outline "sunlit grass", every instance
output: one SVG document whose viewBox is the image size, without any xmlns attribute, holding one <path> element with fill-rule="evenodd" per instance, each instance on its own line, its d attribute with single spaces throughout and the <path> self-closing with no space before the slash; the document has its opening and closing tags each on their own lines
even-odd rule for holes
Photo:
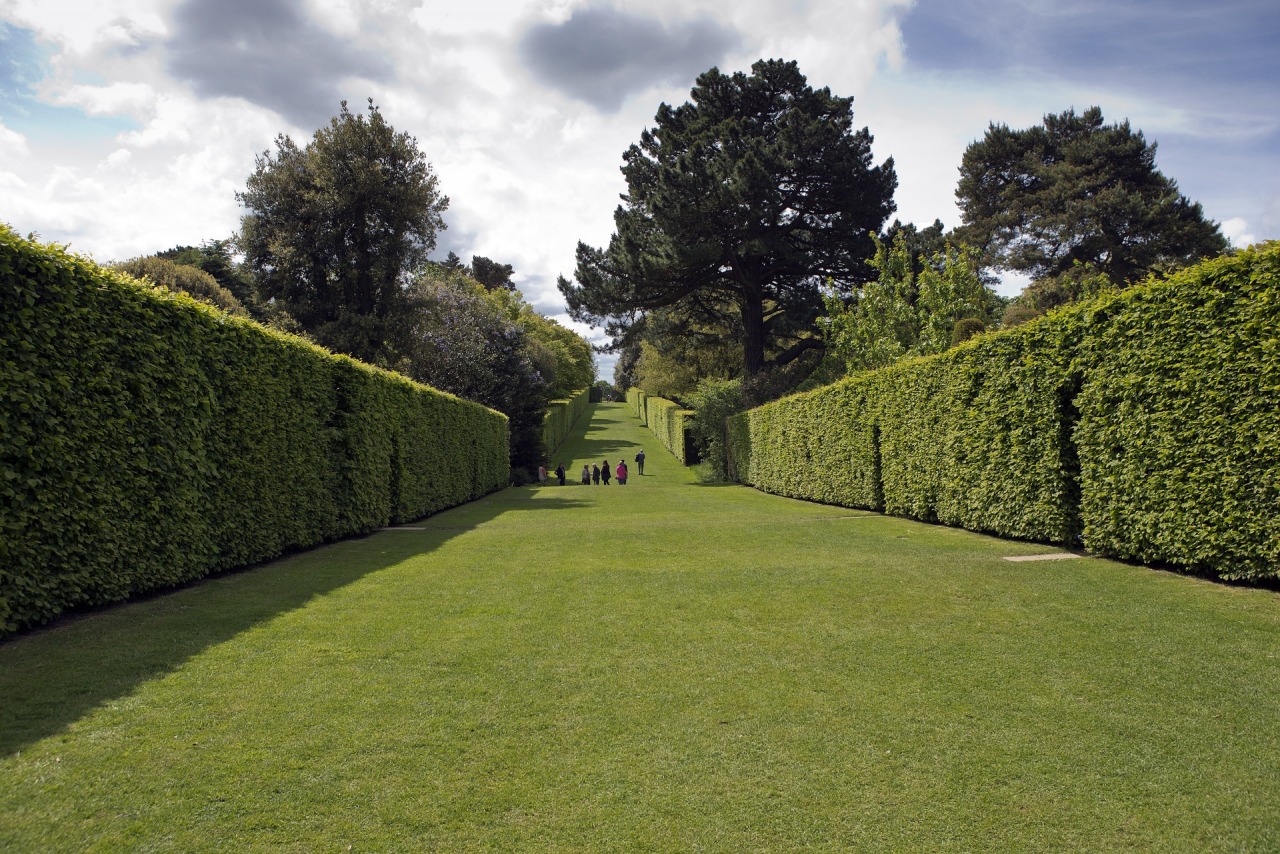
<svg viewBox="0 0 1280 854">
<path fill-rule="evenodd" d="M 1098 560 L 1013 564 L 1000 558 L 1048 549 L 761 494 L 741 487 L 700 485 L 617 405 L 605 405 L 562 454 L 568 472 L 645 447 L 648 472 L 625 485 L 517 488 L 417 523 L 424 531 L 391 531 L 343 543 L 133 605 L 89 615 L 0 645 L 0 850 L 628 850 L 1277 850 L 1280 834 L 1280 597 Z"/>
</svg>

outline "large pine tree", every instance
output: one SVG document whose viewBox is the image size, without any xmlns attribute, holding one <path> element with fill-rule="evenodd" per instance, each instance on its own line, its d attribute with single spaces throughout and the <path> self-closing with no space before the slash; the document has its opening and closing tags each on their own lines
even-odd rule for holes
<svg viewBox="0 0 1280 854">
<path fill-rule="evenodd" d="M 957 194 L 963 223 L 954 236 L 983 250 L 989 266 L 1026 273 L 1036 280 L 1057 277 L 1082 264 L 1106 275 L 1114 282 L 1123 283 L 1221 253 L 1228 246 L 1216 223 L 1206 219 L 1200 206 L 1180 194 L 1176 182 L 1155 169 L 1156 145 L 1125 123 L 1107 125 L 1098 106 L 1077 115 L 1074 110 L 1045 117 L 1042 125 L 1016 131 L 1003 124 L 991 124 L 983 139 L 970 145 L 963 157 Z"/>
<path fill-rule="evenodd" d="M 622 156 L 628 192 L 615 214 L 616 231 L 606 250 L 578 244 L 576 284 L 561 278 L 559 284 L 575 319 L 604 325 L 621 341 L 635 317 L 666 306 L 702 329 L 721 329 L 725 337 L 741 341 L 744 373 L 754 375 L 770 364 L 783 364 L 805 349 L 822 344 L 812 331 L 822 305 L 818 284 L 828 280 L 847 287 L 871 277 L 865 261 L 875 253 L 872 238 L 893 211 L 896 179 L 891 158 L 879 166 L 872 165 L 870 132 L 853 128 L 852 100 L 810 87 L 794 62 L 761 60 L 749 74 L 726 75 L 714 68 L 698 77 L 689 102 L 677 108 L 661 104 L 654 123 Z"/>
</svg>

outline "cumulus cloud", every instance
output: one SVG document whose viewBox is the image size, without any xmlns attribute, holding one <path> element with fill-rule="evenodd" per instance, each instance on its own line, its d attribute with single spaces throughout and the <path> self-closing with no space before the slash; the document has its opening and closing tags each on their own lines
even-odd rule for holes
<svg viewBox="0 0 1280 854">
<path fill-rule="evenodd" d="M 0 158 L 9 161 L 25 157 L 30 153 L 29 147 L 26 139 L 23 135 L 0 124 Z"/>
<path fill-rule="evenodd" d="M 1240 217 L 1234 217 L 1221 222 L 1221 229 L 1223 233 L 1235 247 L 1244 248 L 1258 242 L 1256 236 L 1252 232 L 1246 220 Z"/>
<path fill-rule="evenodd" d="M 101 167 L 107 169 L 115 169 L 123 166 L 131 160 L 132 154 L 128 149 L 117 149 L 105 158 L 102 162 Z"/>
<path fill-rule="evenodd" d="M 154 106 L 156 95 L 152 87 L 144 83 L 130 82 L 116 82 L 104 86 L 72 85 L 55 96 L 57 102 L 64 105 L 80 107 L 87 115 L 102 116 L 118 115 L 124 113 L 138 115 L 146 113 Z"/>
<path fill-rule="evenodd" d="M 316 127 L 334 114 L 341 99 L 341 82 L 354 77 L 372 80 L 388 80 L 394 75 L 391 65 L 382 57 L 324 29 L 308 18 L 300 0 L 186 0 L 174 13 L 175 29 L 168 43 L 168 67 L 174 75 L 191 83 L 198 96 L 209 98 L 224 96 L 241 98 L 273 110 L 301 127 Z"/>
<path fill-rule="evenodd" d="M 659 20 L 609 8 L 586 8 L 577 10 L 563 23 L 536 23 L 520 39 L 519 53 L 535 76 L 545 84 L 607 112 L 617 111 L 627 96 L 658 84 L 677 83 L 692 85 L 695 76 L 718 63 L 743 40 L 739 34 L 706 15 L 665 24 Z"/>
<path fill-rule="evenodd" d="M 1273 111 L 1280 110 L 1280 90 L 1271 85 L 1280 75 L 1280 53 L 1274 49 L 1280 38 L 1280 18 L 1272 4 L 1246 0 L 1226 0 L 1209 6 L 1197 0 L 1136 0 L 1124 4 L 1094 0 L 1065 4 L 1051 0 L 951 0 L 945 3 L 924 1 L 902 21 L 909 62 L 920 68 L 987 75 L 1019 73 L 1105 85 L 1109 91 L 1167 92 L 1183 106 L 1212 107 L 1221 112 L 1224 104 L 1239 106 L 1262 94 Z"/>
<path fill-rule="evenodd" d="M 397 0 L 0 0 L 0 75 L 0 190 L 9 224 L 109 260 L 230 235 L 240 220 L 235 195 L 278 132 L 308 135 L 334 115 L 343 97 L 358 109 L 371 94 L 392 126 L 415 136 L 452 201 L 434 257 L 482 255 L 514 266 L 517 286 L 539 311 L 568 323 L 554 278 L 573 275 L 575 243 L 607 244 L 622 183 L 621 154 L 651 122 L 659 103 L 683 104 L 697 75 L 714 65 L 731 74 L 762 58 L 795 59 L 811 84 L 855 99 L 855 122 L 874 134 L 876 159 L 896 158 L 899 216 L 923 225 L 940 216 L 949 227 L 957 223 L 954 194 L 960 155 L 995 120 L 1026 128 L 1049 112 L 1100 103 L 1109 121 L 1127 117 L 1160 143 L 1159 165 L 1237 241 L 1275 237 L 1280 224 L 1277 148 L 1277 19 L 1257 20 L 1264 3 L 1229 0 L 1211 8 L 1192 1 L 1054 4 L 1049 0 L 703 0 L 475 0 L 465 5 Z M 1197 28 L 1217 47 L 1189 54 Z M 1149 73 L 1130 73 L 1131 62 L 1148 63 Z M 1090 28 L 1106 30 L 1089 48 Z"/>
</svg>

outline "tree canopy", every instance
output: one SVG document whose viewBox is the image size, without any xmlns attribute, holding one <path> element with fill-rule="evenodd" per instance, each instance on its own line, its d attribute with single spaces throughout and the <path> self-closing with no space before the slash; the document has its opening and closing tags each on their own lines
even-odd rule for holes
<svg viewBox="0 0 1280 854">
<path fill-rule="evenodd" d="M 537 367 L 526 329 L 508 314 L 507 308 L 495 301 L 483 285 L 445 267 L 428 267 L 416 278 L 412 290 L 412 334 L 403 371 L 416 380 L 464 398 L 479 402 L 506 414 L 510 421 L 511 466 L 529 468 L 537 465 L 542 454 L 541 439 L 542 418 L 549 400 L 547 379 Z"/>
<path fill-rule="evenodd" d="M 1004 302 L 982 282 L 977 251 L 969 247 L 946 244 L 931 255 L 917 255 L 911 248 L 916 236 L 912 230 L 897 230 L 893 242 L 876 241 L 876 253 L 871 262 L 878 273 L 877 279 L 861 288 L 852 300 L 846 301 L 833 294 L 827 297 L 827 315 L 823 320 L 829 341 L 828 356 L 841 361 L 847 373 L 887 366 L 906 356 L 936 354 L 995 324 Z"/>
<path fill-rule="evenodd" d="M 484 256 L 473 255 L 470 267 L 472 278 L 484 285 L 489 290 L 503 289 L 514 292 L 515 288 L 512 278 L 514 271 L 511 264 L 501 264 Z"/>
<path fill-rule="evenodd" d="M 812 89 L 794 62 L 761 60 L 753 65 L 751 74 L 724 75 L 715 67 L 698 77 L 689 102 L 677 108 L 662 103 L 650 128 L 624 153 L 622 171 L 629 188 L 614 216 L 616 231 L 605 250 L 578 243 L 575 284 L 561 277 L 559 285 L 576 320 L 600 324 L 623 346 L 637 314 L 667 307 L 699 328 L 718 330 L 722 337 L 741 343 L 743 371 L 753 375 L 771 364 L 784 364 L 809 347 L 822 346 L 813 326 L 822 307 L 819 284 L 827 279 L 847 288 L 870 277 L 866 261 L 875 251 L 871 239 L 894 209 L 896 178 L 891 158 L 879 166 L 872 165 L 870 132 L 853 128 L 852 98 L 834 97 L 828 89 Z"/>
<path fill-rule="evenodd" d="M 277 136 L 275 155 L 264 151 L 238 200 L 250 211 L 242 218 L 239 243 L 263 297 L 279 301 L 310 337 L 328 348 L 379 365 L 389 365 L 409 330 L 404 320 L 407 286 L 413 274 L 422 268 L 440 230 L 446 228 L 442 215 L 449 201 L 437 188 L 437 179 L 413 137 L 394 131 L 370 99 L 367 117 L 349 112 L 345 101 L 328 126 L 317 131 L 306 148 L 300 148 L 286 135 Z"/>
<path fill-rule="evenodd" d="M 145 279 L 156 285 L 177 293 L 184 293 L 233 315 L 249 316 L 248 310 L 232 292 L 221 285 L 213 275 L 190 263 L 179 263 L 157 255 L 136 258 L 114 265 L 114 268 L 140 279 Z"/>
<path fill-rule="evenodd" d="M 464 272 L 463 266 L 447 264 L 429 264 L 417 276 L 410 290 L 408 317 L 413 327 L 400 368 L 414 379 L 465 398 L 480 402 L 506 414 L 510 420 L 512 467 L 534 468 L 541 459 L 542 420 L 549 401 L 588 387 L 595 381 L 595 368 L 590 345 L 584 338 L 534 311 L 515 290 L 490 289 Z"/>
<path fill-rule="evenodd" d="M 1200 206 L 1179 193 L 1176 182 L 1155 169 L 1156 145 L 1125 123 L 1107 125 L 1098 106 L 1077 115 L 1074 110 L 1045 116 L 1042 125 L 1018 131 L 992 122 L 983 139 L 969 146 L 963 157 L 957 194 L 963 220 L 954 237 L 984 250 L 986 263 L 997 268 L 1028 273 L 1034 280 L 1059 276 L 1082 266 L 1121 285 L 1152 272 L 1166 271 L 1224 251 L 1228 244 L 1215 223 L 1206 219 Z"/>
</svg>

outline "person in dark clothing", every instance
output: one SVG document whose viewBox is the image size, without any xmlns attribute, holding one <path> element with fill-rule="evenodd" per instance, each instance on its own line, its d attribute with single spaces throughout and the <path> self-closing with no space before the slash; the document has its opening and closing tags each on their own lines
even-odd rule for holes
<svg viewBox="0 0 1280 854">
<path fill-rule="evenodd" d="M 600 468 L 598 464 L 592 466 L 592 483 L 598 485 L 600 482 Z"/>
<path fill-rule="evenodd" d="M 610 465 L 606 458 L 601 465 L 601 476 L 603 485 L 608 485 L 611 477 Z"/>
<path fill-rule="evenodd" d="M 566 481 L 566 474 L 563 463 L 559 463 L 555 471 L 555 473 L 558 479 L 558 484 L 561 486 L 565 485 Z"/>
<path fill-rule="evenodd" d="M 635 457 L 635 461 L 637 464 L 639 475 L 644 475 L 644 470 L 645 454 L 643 450 L 640 450 Z"/>
</svg>

